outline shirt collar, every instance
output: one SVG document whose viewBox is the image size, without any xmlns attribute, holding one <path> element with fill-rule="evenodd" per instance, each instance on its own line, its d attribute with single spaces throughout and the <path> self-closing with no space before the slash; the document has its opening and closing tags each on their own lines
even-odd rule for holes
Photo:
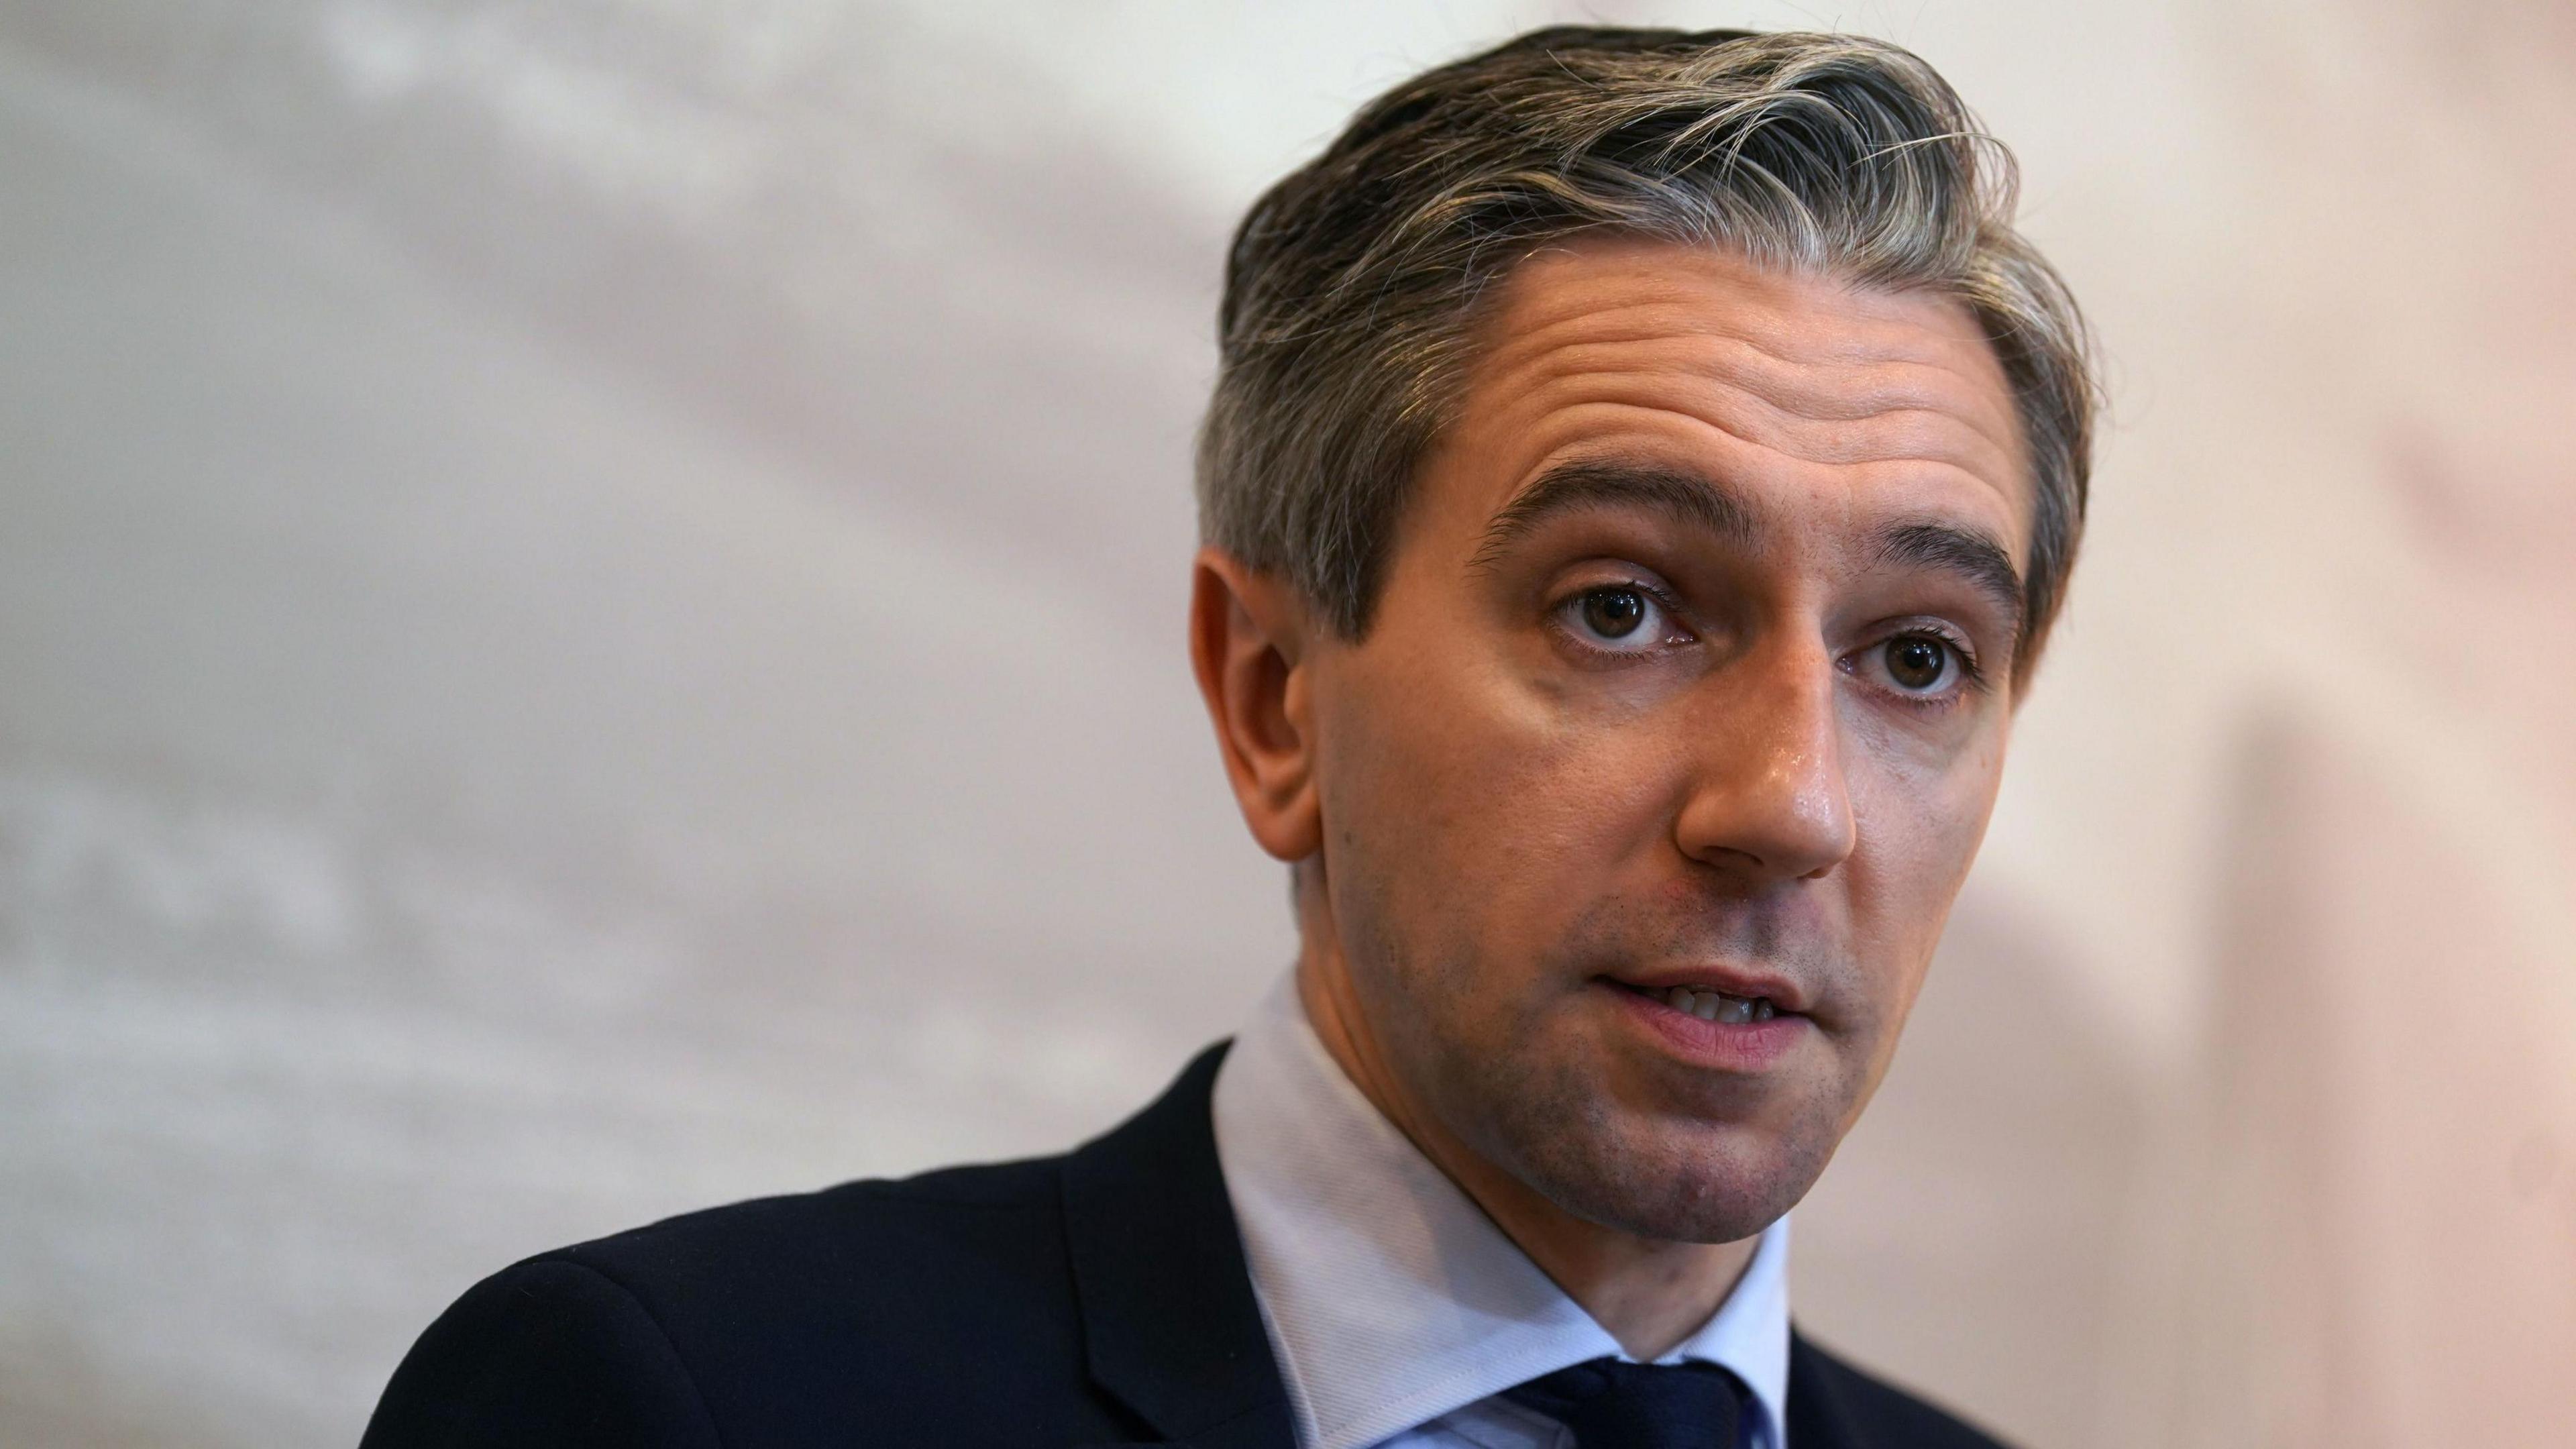
<svg viewBox="0 0 2576 1449">
<path fill-rule="evenodd" d="M 1212 1114 L 1218 1154 L 1255 1288 L 1305 1444 L 1315 1449 L 1358 1449 L 1545 1373 L 1593 1358 L 1623 1355 L 1616 1341 L 1518 1249 L 1465 1194 L 1372 1105 L 1326 1052 L 1304 1015 L 1291 974 L 1270 991 L 1226 1056 L 1213 1091 Z M 1766 1229 L 1742 1278 L 1712 1319 L 1662 1361 L 1701 1360 L 1723 1365 L 1744 1380 L 1774 1427 L 1784 1424 L 1789 1340 L 1786 1287 L 1788 1229 L 1785 1217 Z"/>
</svg>

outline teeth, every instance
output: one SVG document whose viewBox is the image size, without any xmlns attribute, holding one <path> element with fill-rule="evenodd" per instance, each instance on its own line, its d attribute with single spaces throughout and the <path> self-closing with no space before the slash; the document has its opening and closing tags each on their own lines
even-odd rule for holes
<svg viewBox="0 0 2576 1449">
<path fill-rule="evenodd" d="M 1668 1005 L 1705 1021 L 1741 1024 L 1771 1020 L 1777 1015 L 1777 1010 L 1767 998 L 1745 998 L 1715 991 L 1685 987 L 1675 987 L 1668 990 L 1665 997 Z"/>
</svg>

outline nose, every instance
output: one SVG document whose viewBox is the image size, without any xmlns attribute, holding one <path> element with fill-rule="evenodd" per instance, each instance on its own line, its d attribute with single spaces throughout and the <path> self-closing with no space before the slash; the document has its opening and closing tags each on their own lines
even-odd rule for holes
<svg viewBox="0 0 2576 1449">
<path fill-rule="evenodd" d="M 1818 640 L 1795 644 L 1782 640 L 1739 659 L 1700 684 L 1707 700 L 1694 712 L 1690 786 L 1675 821 L 1675 842 L 1684 854 L 1754 883 L 1822 877 L 1851 856 L 1857 841 L 1843 756 L 1835 665 Z"/>
</svg>

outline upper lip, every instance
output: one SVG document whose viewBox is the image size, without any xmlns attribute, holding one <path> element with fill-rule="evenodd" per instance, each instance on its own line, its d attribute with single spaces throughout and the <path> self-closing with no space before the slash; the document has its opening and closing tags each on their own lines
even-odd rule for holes
<svg viewBox="0 0 2576 1449">
<path fill-rule="evenodd" d="M 1802 1013 L 1809 1007 L 1805 991 L 1794 981 L 1775 972 L 1709 963 L 1624 970 L 1607 974 L 1605 979 L 1645 992 L 1664 992 L 1676 987 L 1705 988 L 1733 996 L 1766 998 L 1777 1012 Z"/>
</svg>

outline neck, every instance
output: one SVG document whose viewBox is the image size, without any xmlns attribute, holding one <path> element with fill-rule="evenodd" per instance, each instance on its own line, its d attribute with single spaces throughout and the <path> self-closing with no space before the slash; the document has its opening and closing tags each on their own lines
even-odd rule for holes
<svg viewBox="0 0 2576 1449">
<path fill-rule="evenodd" d="M 1569 1213 L 1465 1144 L 1407 1090 L 1360 1009 L 1333 935 L 1314 931 L 1310 920 L 1297 969 L 1297 988 L 1307 1017 L 1327 1051 L 1362 1093 L 1477 1204 L 1504 1234 L 1636 1359 L 1650 1362 L 1677 1347 L 1715 1313 L 1750 1262 L 1759 1238 L 1715 1245 L 1648 1238 L 1601 1225 Z"/>
</svg>

